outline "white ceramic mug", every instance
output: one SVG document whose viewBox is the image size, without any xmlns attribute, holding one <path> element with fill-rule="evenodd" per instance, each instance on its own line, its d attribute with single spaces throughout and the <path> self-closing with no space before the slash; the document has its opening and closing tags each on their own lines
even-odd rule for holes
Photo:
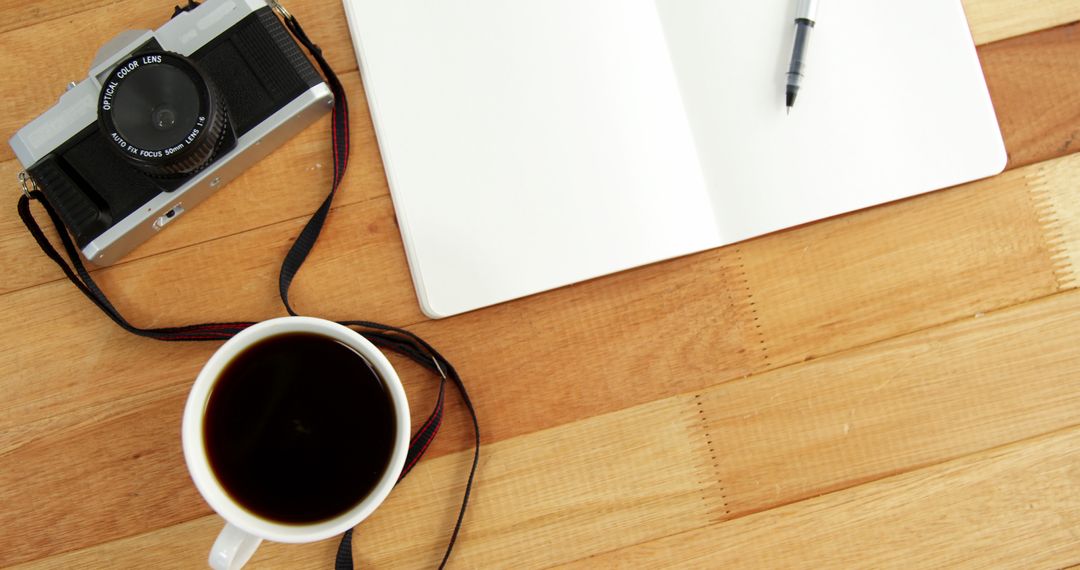
<svg viewBox="0 0 1080 570">
<path fill-rule="evenodd" d="M 182 439 L 185 459 L 193 481 L 205 500 L 226 522 L 211 550 L 209 561 L 211 567 L 220 570 L 235 570 L 247 563 L 263 539 L 285 543 L 301 543 L 322 540 L 342 533 L 366 518 L 383 502 L 400 476 L 407 452 L 410 428 L 410 415 L 405 393 L 398 376 L 388 360 L 377 348 L 355 331 L 331 321 L 307 317 L 282 317 L 258 323 L 242 331 L 223 344 L 208 361 L 196 379 L 189 395 L 183 416 Z M 308 524 L 285 524 L 260 517 L 245 509 L 227 494 L 210 467 L 203 436 L 205 408 L 213 388 L 225 366 L 249 346 L 268 337 L 297 332 L 317 334 L 337 340 L 352 348 L 368 361 L 384 383 L 395 409 L 396 435 L 389 467 L 369 495 L 348 511 L 331 519 Z"/>
</svg>

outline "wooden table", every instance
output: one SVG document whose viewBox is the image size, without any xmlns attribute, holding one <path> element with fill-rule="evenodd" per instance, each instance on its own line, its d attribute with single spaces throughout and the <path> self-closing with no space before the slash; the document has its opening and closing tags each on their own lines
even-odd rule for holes
<svg viewBox="0 0 1080 570">
<path fill-rule="evenodd" d="M 439 346 L 461 370 L 479 409 L 485 444 L 477 488 L 452 566 L 490 568 L 572 567 L 989 566 L 1056 568 L 1080 563 L 1080 210 L 1080 124 L 1080 23 L 1080 0 L 964 0 L 1010 153 L 1009 170 L 1000 176 L 440 321 L 424 319 L 415 300 L 342 11 L 336 0 L 292 0 L 289 7 L 327 52 L 352 97 L 352 162 L 328 229 L 293 288 L 299 311 L 329 318 L 364 318 L 407 326 Z M 222 521 L 208 509 L 187 476 L 178 439 L 181 410 L 189 385 L 215 345 L 165 344 L 130 336 L 107 320 L 41 255 L 15 215 L 17 162 L 1 145 L 0 180 L 7 181 L 7 206 L 0 209 L 0 540 L 0 565 L 27 568 L 200 568 Z M 282 315 L 275 281 L 283 253 L 330 184 L 328 124 L 324 119 L 119 264 L 94 274 L 124 313 L 144 327 L 221 320 L 256 320 Z M 122 0 L 95 2 L 2 0 L 0 12 L 0 67 L 3 77 L 0 131 L 6 136 L 53 104 L 68 80 L 81 80 L 96 49 L 123 28 L 156 28 L 171 14 L 171 3 Z M 428 568 L 436 565 L 448 538 L 471 456 L 466 415 L 453 397 L 446 426 L 425 460 L 357 532 L 353 554 L 363 568 Z M 255 555 L 254 568 L 329 568 L 337 546 L 334 540 L 299 546 L 267 544 Z M 416 410 L 429 407 L 436 383 L 412 364 L 396 358 Z"/>
</svg>

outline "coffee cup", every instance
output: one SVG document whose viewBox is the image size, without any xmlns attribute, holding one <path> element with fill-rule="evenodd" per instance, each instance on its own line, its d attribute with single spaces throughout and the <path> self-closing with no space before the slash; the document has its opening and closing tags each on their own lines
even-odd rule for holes
<svg viewBox="0 0 1080 570">
<path fill-rule="evenodd" d="M 211 568 L 235 570 L 246 564 L 263 540 L 287 543 L 315 542 L 340 534 L 364 520 L 384 501 L 400 476 L 408 449 L 410 418 L 405 392 L 391 364 L 378 349 L 358 333 L 334 322 L 310 317 L 282 317 L 252 325 L 223 344 L 207 362 L 192 386 L 183 415 L 182 436 L 184 455 L 192 480 L 207 503 L 226 522 L 208 556 Z"/>
</svg>

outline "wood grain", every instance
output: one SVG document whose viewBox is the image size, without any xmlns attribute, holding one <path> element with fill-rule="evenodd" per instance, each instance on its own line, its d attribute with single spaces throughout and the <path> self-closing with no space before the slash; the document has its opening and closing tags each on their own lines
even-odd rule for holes
<svg viewBox="0 0 1080 570">
<path fill-rule="evenodd" d="M 206 559 L 211 545 L 223 525 L 218 516 L 206 516 L 149 533 L 102 544 L 95 548 L 38 560 L 9 567 L 13 570 L 43 569 L 68 570 L 75 568 L 107 568 L 113 570 L 142 570 L 148 568 L 163 570 L 187 570 L 207 567 Z M 337 541 L 332 539 L 308 544 L 288 544 L 263 542 L 248 568 L 327 568 L 336 555 Z"/>
<path fill-rule="evenodd" d="M 711 450 L 673 471 L 682 477 L 667 484 L 672 491 L 688 478 L 698 478 L 700 501 L 713 520 L 736 517 L 862 483 L 1076 424 L 1080 359 L 1073 340 L 1080 330 L 1073 316 L 1080 307 L 1080 294 L 1074 292 L 833 356 L 602 416 L 597 422 L 651 414 L 675 401 L 700 419 L 702 431 L 693 434 Z M 546 566 L 580 551 L 582 542 L 595 552 L 590 526 L 574 522 L 574 540 L 545 540 L 548 506 L 531 492 L 545 481 L 575 479 L 573 467 L 564 470 L 561 461 L 539 464 L 516 458 L 525 463 L 515 469 L 519 502 L 490 511 L 484 508 L 485 492 L 478 496 L 476 511 L 456 562 L 466 567 Z M 611 543 L 647 530 L 658 537 L 680 532 L 686 523 L 703 517 L 697 506 L 656 522 L 635 512 L 641 501 L 637 479 L 669 463 L 626 463 L 598 453 L 593 469 L 607 473 L 607 462 L 619 464 L 619 475 L 593 494 L 622 490 L 617 499 L 593 509 L 593 517 L 614 509 L 626 514 L 597 532 Z M 623 449 L 637 450 L 634 425 L 665 433 L 660 427 L 677 422 L 673 416 L 668 422 L 623 420 L 606 427 L 577 431 L 584 424 L 576 422 L 550 430 L 571 446 L 596 447 L 612 437 L 629 440 Z M 399 565 L 410 556 L 369 554 L 395 550 L 395 536 L 412 534 L 417 504 L 393 509 L 404 528 L 381 533 L 378 525 L 365 526 L 355 549 L 378 567 Z M 485 478 L 500 472 L 498 451 L 491 451 L 481 485 L 500 485 Z M 503 442 L 525 456 L 544 455 L 517 439 Z M 669 447 L 674 444 L 659 434 L 647 447 Z M 507 545 L 498 539 L 507 533 L 529 545 Z M 533 562 L 528 548 L 548 548 L 547 554 Z M 426 489 L 418 503 L 443 493 Z M 489 528 L 488 516 L 499 521 L 501 532 Z M 457 488 L 461 478 L 450 477 L 446 488 Z M 571 514 L 580 508 L 553 501 Z M 438 555 L 438 543 L 429 546 L 429 556 Z M 1037 349 L 1039 357 L 1019 359 Z"/>
<path fill-rule="evenodd" d="M 488 537 L 482 541 L 469 538 L 471 559 L 458 559 L 457 564 L 490 566 L 510 563 L 534 566 L 550 559 L 552 544 L 575 544 L 571 552 L 583 553 L 631 544 L 655 535 L 650 529 L 680 519 L 685 530 L 708 523 L 715 506 L 701 500 L 700 481 L 682 470 L 700 464 L 706 448 L 690 398 L 681 397 L 650 405 L 631 414 L 585 420 L 569 426 L 527 435 L 515 441 L 495 444 L 486 449 L 482 477 L 470 516 L 472 521 L 461 537 Z M 471 453 L 461 453 L 426 461 L 393 493 L 385 506 L 356 533 L 362 567 L 394 567 L 429 568 L 437 565 L 447 530 L 456 514 L 451 498 L 460 496 Z M 43 561 L 40 567 L 84 567 L 118 549 L 151 552 L 159 541 L 177 539 L 169 529 L 118 542 L 125 546 L 107 545 Z M 199 526 L 199 535 L 179 540 L 199 539 L 203 544 L 189 542 L 172 563 L 178 568 L 196 566 L 216 531 L 213 523 Z M 640 523 L 617 534 L 609 531 L 629 517 L 640 519 Z M 299 562 L 291 553 L 281 553 L 290 567 Z M 614 428 L 620 430 L 621 438 L 605 437 Z M 424 537 L 423 541 L 400 540 L 404 536 Z M 644 421 L 655 428 L 647 430 L 636 429 Z M 517 532 L 523 524 L 529 527 L 527 535 Z M 590 445 L 572 445 L 579 437 Z M 266 563 L 261 551 L 254 563 Z M 531 507 L 521 510 L 523 497 Z M 665 467 L 643 469 L 649 463 Z M 432 501 L 436 495 L 448 500 Z M 574 524 L 563 524 L 568 517 Z"/>
<path fill-rule="evenodd" d="M 0 32 L 18 29 L 33 24 L 66 17 L 77 17 L 78 13 L 88 9 L 89 5 L 75 2 L 48 1 L 26 2 L 17 0 L 0 0 L 0 13 L 4 14 L 0 24 Z M 108 5 L 116 3 L 120 0 L 99 0 L 95 5 Z"/>
<path fill-rule="evenodd" d="M 1009 167 L 1020 166 L 1075 152 L 1080 145 L 1080 90 L 1064 87 L 1080 83 L 1080 62 L 1076 56 L 1080 49 L 1080 22 L 985 46 L 979 50 L 993 102 L 998 115 L 1009 156 Z M 1025 69 L 1023 76 L 1007 71 Z M 1079 10 L 1080 3 L 1072 2 Z"/>
<path fill-rule="evenodd" d="M 1080 290 L 1000 311 L 973 316 L 954 323 L 798 365 L 709 389 L 700 396 L 701 415 L 718 453 L 717 478 L 724 483 L 731 516 L 763 510 L 799 500 L 1080 423 L 1074 413 L 1080 406 L 1080 351 L 1075 350 L 1080 327 L 1074 316 L 1080 308 Z"/>
<path fill-rule="evenodd" d="M 980 45 L 1030 33 L 1080 20 L 1080 4 L 1072 0 L 964 0 L 963 4 L 976 44 Z"/>
<path fill-rule="evenodd" d="M 861 483 L 881 479 L 871 497 L 942 492 L 886 477 L 972 454 L 959 463 L 971 463 L 995 448 L 1045 433 L 1071 428 L 1080 399 L 1080 356 L 1071 340 L 1080 332 L 1080 323 L 1071 317 L 1080 307 L 1080 292 L 1075 291 L 981 317 L 737 381 L 498 442 L 486 448 L 476 495 L 455 561 L 464 567 L 541 567 L 687 532 L 692 535 L 756 519 L 755 511 L 778 512 L 804 504 L 797 501 L 832 492 L 829 508 L 800 507 L 842 523 L 848 504 L 865 495 Z M 451 501 L 432 498 L 458 496 L 470 456 L 467 451 L 424 461 L 356 535 L 357 560 L 365 567 L 426 568 L 438 561 L 447 524 L 454 515 Z M 114 552 L 176 551 L 173 540 L 186 544 L 171 562 L 176 568 L 196 564 L 215 531 L 215 524 L 199 522 L 197 532 L 178 538 L 171 528 L 53 558 L 29 567 L 84 567 Z M 278 549 L 256 562 L 318 565 L 307 548 L 292 554 Z M 774 543 L 746 544 L 742 550 L 776 548 L 785 538 Z M 1018 364 L 1019 356 L 1038 346 L 1040 357 Z M 697 541 L 687 539 L 685 548 L 694 553 Z M 946 465 L 925 472 L 956 471 Z M 637 556 L 635 546 L 624 555 Z M 425 537 L 413 542 L 402 536 Z"/>
<path fill-rule="evenodd" d="M 748 286 L 755 298 L 755 323 L 763 337 L 763 359 L 769 364 L 783 364 L 812 358 L 937 323 L 960 319 L 1057 291 L 1061 285 L 1054 279 L 1053 254 L 1049 255 L 1045 231 L 1033 207 L 1030 186 L 1032 178 L 1048 179 L 1039 168 L 1025 168 L 974 184 L 892 204 L 748 242 L 739 247 Z M 1071 157 L 1061 160 L 1071 166 L 1049 176 L 1065 185 L 1080 161 Z"/>
<path fill-rule="evenodd" d="M 1075 449 L 1080 443 L 1080 429 L 1072 428 L 1037 439 L 987 451 L 935 467 L 906 474 L 722 524 L 586 559 L 560 568 L 706 568 L 729 567 L 846 568 L 1059 568 L 1080 559 L 1080 539 L 1075 531 L 1080 522 L 1080 474 L 1075 459 Z"/>
</svg>

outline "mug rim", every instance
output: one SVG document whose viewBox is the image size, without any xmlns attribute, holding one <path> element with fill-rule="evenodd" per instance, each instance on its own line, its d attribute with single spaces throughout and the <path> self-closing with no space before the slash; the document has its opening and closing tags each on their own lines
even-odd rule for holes
<svg viewBox="0 0 1080 570">
<path fill-rule="evenodd" d="M 182 447 L 189 474 L 203 498 L 225 521 L 255 536 L 276 542 L 291 543 L 313 542 L 341 534 L 368 517 L 388 496 L 404 467 L 411 427 L 407 398 L 399 378 L 389 361 L 381 351 L 359 333 L 335 322 L 313 317 L 289 316 L 259 322 L 239 332 L 219 347 L 203 367 L 193 383 L 186 402 L 182 422 Z M 358 352 L 376 371 L 390 395 L 395 410 L 396 434 L 389 465 L 371 492 L 362 500 L 347 511 L 332 518 L 312 523 L 282 523 L 258 516 L 242 506 L 226 492 L 211 468 L 203 439 L 205 410 L 212 390 L 225 366 L 238 354 L 256 342 L 276 335 L 297 332 L 319 334 L 343 342 Z"/>
</svg>

